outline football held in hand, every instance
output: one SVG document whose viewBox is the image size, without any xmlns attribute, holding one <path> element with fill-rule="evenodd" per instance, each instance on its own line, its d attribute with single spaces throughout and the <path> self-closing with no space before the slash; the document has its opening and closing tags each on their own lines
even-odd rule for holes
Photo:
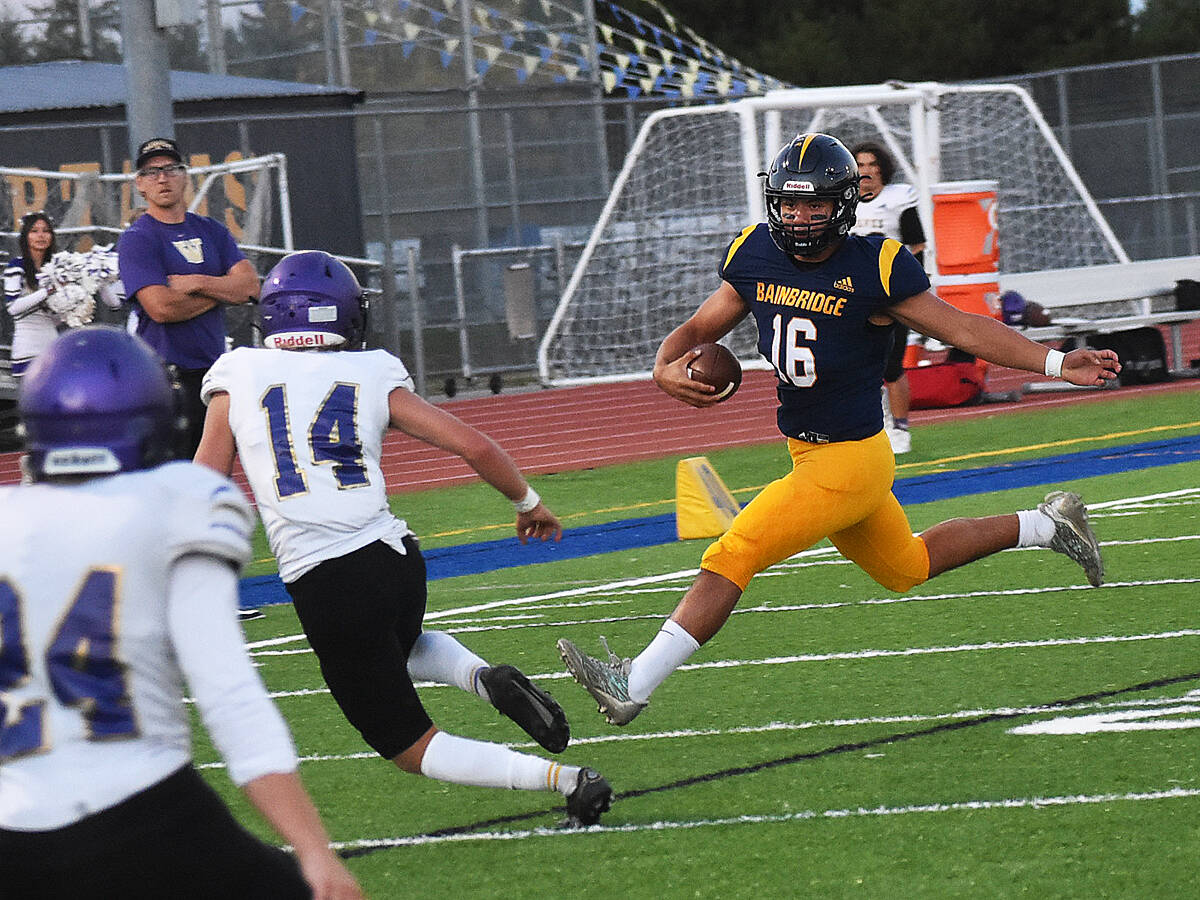
<svg viewBox="0 0 1200 900">
<path fill-rule="evenodd" d="M 688 365 L 687 373 L 689 378 L 712 386 L 717 389 L 718 402 L 722 402 L 732 397 L 740 385 L 742 377 L 742 370 L 739 362 L 732 352 L 723 345 L 715 343 L 704 343 L 692 349 L 702 351 Z"/>
</svg>

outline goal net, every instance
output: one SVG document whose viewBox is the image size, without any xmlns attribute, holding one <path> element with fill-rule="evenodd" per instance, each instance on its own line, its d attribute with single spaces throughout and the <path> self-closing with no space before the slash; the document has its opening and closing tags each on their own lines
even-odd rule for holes
<svg viewBox="0 0 1200 900">
<path fill-rule="evenodd" d="M 925 262 L 932 270 L 937 250 L 932 228 L 932 186 L 943 181 L 997 181 L 1000 272 L 1012 273 L 1129 261 L 1032 99 L 1022 88 L 1009 85 L 957 86 L 923 83 L 778 91 L 730 104 L 655 112 L 642 126 L 539 347 L 539 374 L 548 385 L 643 377 L 651 370 L 656 349 L 668 332 L 687 317 L 718 284 L 717 267 L 728 243 L 748 223 L 764 220 L 759 173 L 782 144 L 798 132 L 821 131 L 835 135 L 848 146 L 870 139 L 886 145 L 899 163 L 895 179 L 916 186 L 929 244 Z M 725 340 L 746 367 L 765 367 L 755 351 L 755 329 L 749 317 Z"/>
</svg>

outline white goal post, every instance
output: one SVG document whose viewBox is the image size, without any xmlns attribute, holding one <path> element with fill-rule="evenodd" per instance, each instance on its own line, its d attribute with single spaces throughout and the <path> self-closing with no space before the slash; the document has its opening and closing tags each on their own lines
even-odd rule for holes
<svg viewBox="0 0 1200 900">
<path fill-rule="evenodd" d="M 103 173 L 96 171 L 54 171 L 0 167 L 0 236 L 16 238 L 23 214 L 42 210 L 54 221 L 60 249 L 78 249 L 75 241 L 94 241 L 103 244 L 113 244 L 140 210 L 134 184 L 135 172 Z M 269 243 L 276 222 L 285 249 L 294 247 L 286 158 L 281 152 L 205 165 L 189 165 L 186 195 L 189 211 L 212 217 L 226 225 L 240 245 L 256 245 Z"/>
<path fill-rule="evenodd" d="M 933 272 L 937 250 L 932 231 L 932 185 L 947 181 L 996 180 L 1001 272 L 1013 273 L 1127 262 L 1128 258 L 1029 94 L 1017 85 L 890 84 L 786 90 L 726 104 L 660 111 L 649 116 L 640 129 L 539 347 L 539 372 L 544 384 L 566 384 L 647 377 L 660 341 L 717 287 L 719 257 L 732 238 L 748 223 L 765 220 L 759 174 L 782 144 L 797 132 L 824 131 L 852 146 L 867 139 L 882 142 L 899 163 L 895 179 L 915 185 L 927 236 L 926 265 Z M 754 324 L 748 319 L 725 339 L 746 367 L 766 367 L 756 352 Z"/>
</svg>

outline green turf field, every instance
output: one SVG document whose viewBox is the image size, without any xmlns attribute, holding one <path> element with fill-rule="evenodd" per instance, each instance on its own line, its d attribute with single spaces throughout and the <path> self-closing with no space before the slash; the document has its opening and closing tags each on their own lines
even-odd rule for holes
<svg viewBox="0 0 1200 900">
<path fill-rule="evenodd" d="M 595 652 L 601 633 L 623 654 L 641 650 L 689 583 L 706 541 L 683 542 L 432 582 L 427 625 L 448 631 L 489 660 L 516 664 L 559 698 L 571 719 L 573 740 L 561 759 L 598 768 L 614 785 L 618 799 L 599 827 L 579 833 L 557 830 L 563 807 L 558 795 L 451 786 L 403 774 L 368 752 L 328 696 L 290 607 L 276 606 L 245 627 L 261 672 L 295 734 L 305 782 L 369 896 L 540 897 L 1191 897 L 1200 836 L 1200 463 L 1188 462 L 1060 484 L 1083 493 L 1106 554 L 1108 584 L 1093 590 L 1069 559 L 1043 550 L 1008 551 L 896 596 L 821 546 L 757 577 L 727 627 L 660 688 L 648 709 L 625 730 L 605 725 L 588 696 L 566 676 L 553 644 L 564 635 Z M 897 476 L 1200 433 L 1198 393 L 1186 392 L 920 427 Z M 568 526 L 670 512 L 676 457 L 664 461 L 537 477 L 533 483 Z M 394 498 L 428 548 L 511 535 L 511 507 L 488 488 L 469 486 Z M 450 687 L 421 689 L 434 720 L 447 731 L 542 752 L 483 702 Z M 787 465 L 781 445 L 706 454 L 742 503 Z M 1013 511 L 1037 503 L 1050 487 L 1017 489 L 909 507 L 915 531 L 951 516 Z M 267 835 L 200 737 L 196 759 L 243 820 Z"/>
</svg>

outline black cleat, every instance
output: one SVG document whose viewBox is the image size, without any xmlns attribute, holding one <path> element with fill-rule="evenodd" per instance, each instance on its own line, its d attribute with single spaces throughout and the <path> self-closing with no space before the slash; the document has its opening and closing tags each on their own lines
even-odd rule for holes
<svg viewBox="0 0 1200 900">
<path fill-rule="evenodd" d="M 560 753 L 567 747 L 570 736 L 569 726 L 564 711 L 551 695 L 532 684 L 528 678 L 516 668 L 510 665 L 488 667 L 479 675 L 492 705 L 500 712 L 511 719 L 544 748 L 553 753 Z"/>
<path fill-rule="evenodd" d="M 238 621 L 246 621 L 265 618 L 265 614 L 259 608 L 239 608 L 237 612 Z"/>
<path fill-rule="evenodd" d="M 567 817 L 560 825 L 565 828 L 579 828 L 596 824 L 602 814 L 610 809 L 613 791 L 607 780 L 593 769 L 585 767 L 580 770 L 577 786 L 567 798 Z"/>
</svg>

